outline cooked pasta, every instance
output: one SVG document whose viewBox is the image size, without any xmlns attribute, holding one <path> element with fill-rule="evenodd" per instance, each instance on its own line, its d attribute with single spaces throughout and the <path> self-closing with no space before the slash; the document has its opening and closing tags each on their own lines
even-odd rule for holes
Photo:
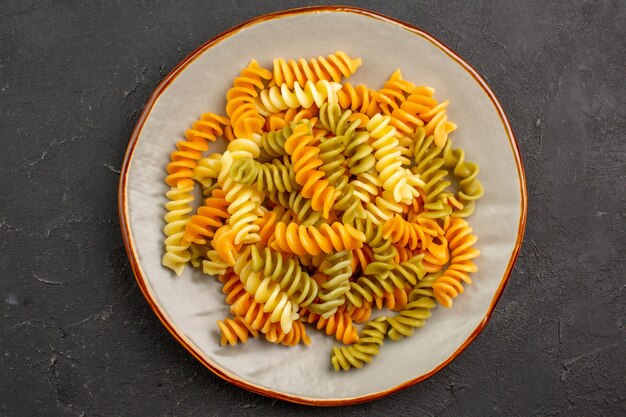
<svg viewBox="0 0 626 417">
<path fill-rule="evenodd" d="M 239 73 L 226 93 L 225 116 L 205 112 L 178 141 L 166 167 L 165 248 L 162 264 L 180 275 L 188 264 L 218 278 L 231 317 L 216 321 L 221 346 L 241 344 L 256 336 L 263 342 L 291 346 L 312 344 L 306 327 L 313 328 L 341 343 L 332 350 L 330 364 L 336 371 L 362 367 L 378 355 L 385 340 L 398 341 L 417 333 L 438 303 L 448 308 L 472 281 L 470 274 L 477 272 L 477 239 L 468 221 L 484 191 L 477 164 L 467 161 L 464 149 L 453 147 L 453 133 L 458 126 L 448 119 L 449 101 L 435 99 L 435 89 L 405 80 L 399 69 L 391 74 L 380 89 L 344 82 L 362 63 L 340 51 L 325 57 L 294 60 L 274 59 L 271 71 L 253 60 Z M 223 136 L 227 145 L 225 152 L 210 152 L 210 143 Z M 204 199 L 196 210 L 192 205 L 199 187 Z"/>
</svg>

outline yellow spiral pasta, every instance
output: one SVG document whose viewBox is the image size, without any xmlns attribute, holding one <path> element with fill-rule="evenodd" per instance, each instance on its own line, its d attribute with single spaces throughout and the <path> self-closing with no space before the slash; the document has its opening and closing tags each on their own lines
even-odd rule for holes
<svg viewBox="0 0 626 417">
<path fill-rule="evenodd" d="M 215 184 L 220 171 L 221 157 L 222 155 L 218 153 L 213 153 L 207 157 L 199 159 L 193 170 L 193 174 L 192 178 L 202 186 L 204 192 L 207 196 L 207 190 L 210 190 Z"/>
<path fill-rule="evenodd" d="M 164 231 L 166 238 L 164 242 L 165 246 L 165 252 L 162 259 L 162 264 L 171 269 L 178 275 L 182 274 L 186 264 L 191 259 L 188 249 L 190 244 L 185 238 L 185 231 L 186 225 L 190 218 L 188 214 L 192 212 L 191 203 L 194 199 L 192 193 L 193 187 L 189 186 L 184 188 L 173 188 L 165 194 L 169 200 L 165 205 L 167 212 L 164 217 L 166 224 Z"/>
<path fill-rule="evenodd" d="M 231 315 L 216 322 L 221 346 L 233 346 L 257 336 L 263 342 L 292 347 L 311 343 L 307 327 L 335 339 L 340 344 L 332 349 L 330 364 L 337 371 L 363 367 L 379 354 L 385 340 L 397 342 L 418 333 L 438 303 L 448 308 L 472 281 L 471 274 L 477 272 L 478 242 L 468 221 L 484 192 L 478 165 L 467 160 L 464 149 L 453 146 L 455 126 L 448 118 L 453 109 L 448 100 L 439 101 L 433 88 L 406 80 L 398 69 L 378 89 L 344 82 L 362 63 L 340 51 L 326 57 L 294 60 L 274 59 L 271 72 L 253 60 L 239 73 L 226 93 L 225 117 L 208 111 L 192 124 L 171 154 L 167 165 L 163 265 L 180 275 L 188 264 L 218 278 Z M 226 150 L 214 153 L 209 144 L 223 136 Z M 197 209 L 193 206 L 198 184 L 204 198 Z"/>
<path fill-rule="evenodd" d="M 402 167 L 400 160 L 399 142 L 395 137 L 395 128 L 389 125 L 390 117 L 377 114 L 367 124 L 367 129 L 374 140 L 372 146 L 375 151 L 374 155 L 377 161 L 375 167 L 381 180 L 383 188 L 392 193 L 395 202 L 403 202 L 407 203 L 417 196 L 416 190 L 408 184 L 407 173 Z"/>
<path fill-rule="evenodd" d="M 321 80 L 316 82 L 309 81 L 302 85 L 296 82 L 291 89 L 287 84 L 277 85 L 271 87 L 260 91 L 258 96 L 253 100 L 256 111 L 263 116 L 268 116 L 273 113 L 277 113 L 285 110 L 302 108 L 309 109 L 314 106 L 320 107 L 324 102 L 337 103 L 337 91 L 341 89 L 341 85 L 337 83 Z"/>
</svg>

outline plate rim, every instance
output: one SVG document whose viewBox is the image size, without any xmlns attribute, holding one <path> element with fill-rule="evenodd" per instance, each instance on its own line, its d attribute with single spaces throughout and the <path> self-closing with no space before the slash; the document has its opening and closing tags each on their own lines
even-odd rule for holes
<svg viewBox="0 0 626 417">
<path fill-rule="evenodd" d="M 254 17 L 223 32 L 204 42 L 181 61 L 159 82 L 146 103 L 134 127 L 125 152 L 118 188 L 118 212 L 123 240 L 132 270 L 142 294 L 157 317 L 174 338 L 193 356 L 208 369 L 221 378 L 237 386 L 265 396 L 296 403 L 318 406 L 332 406 L 357 404 L 377 399 L 404 389 L 428 379 L 443 369 L 467 348 L 485 328 L 508 282 L 521 247 L 525 231 L 528 201 L 525 172 L 517 141 L 502 106 L 488 85 L 475 69 L 453 50 L 442 42 L 424 30 L 405 22 L 367 9 L 348 6 L 315 6 L 283 10 Z M 321 13 L 319 12 L 346 12 L 393 24 L 423 38 L 444 52 L 471 75 L 487 95 L 495 107 L 508 139 L 515 160 L 520 188 L 521 208 L 516 241 L 503 277 L 491 301 L 488 311 L 478 325 L 465 341 L 446 359 L 430 371 L 388 389 L 358 397 L 335 399 L 318 399 L 289 394 L 263 387 L 245 380 L 231 373 L 209 359 L 202 356 L 198 350 L 170 320 L 151 292 L 136 255 L 128 214 L 127 195 L 128 172 L 134 151 L 144 125 L 159 97 L 176 77 L 192 62 L 208 49 L 243 29 L 263 22 L 301 14 Z"/>
</svg>

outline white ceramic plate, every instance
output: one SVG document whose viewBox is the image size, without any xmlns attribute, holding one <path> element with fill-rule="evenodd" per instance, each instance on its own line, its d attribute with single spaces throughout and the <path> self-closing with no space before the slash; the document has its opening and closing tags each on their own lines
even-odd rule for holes
<svg viewBox="0 0 626 417">
<path fill-rule="evenodd" d="M 484 327 L 504 288 L 521 244 L 526 213 L 526 193 L 523 169 L 512 133 L 500 105 L 479 75 L 459 57 L 428 34 L 391 19 L 370 12 L 349 8 L 327 7 L 294 10 L 261 17 L 234 28 L 201 46 L 168 75 L 149 100 L 130 141 L 122 172 L 119 197 L 121 224 L 131 263 L 142 291 L 164 325 L 196 358 L 221 377 L 253 391 L 291 401 L 313 404 L 347 404 L 376 398 L 425 379 L 441 369 L 465 348 Z M 256 340 L 234 347 L 221 348 L 215 322 L 229 314 L 218 282 L 189 267 L 182 276 L 176 277 L 161 265 L 165 192 L 163 177 L 170 153 L 186 128 L 205 111 L 224 112 L 226 90 L 240 70 L 253 58 L 269 69 L 274 57 L 294 58 L 324 55 L 343 49 L 350 55 L 363 58 L 363 64 L 350 81 L 378 88 L 396 68 L 401 68 L 405 78 L 418 84 L 433 86 L 439 99 L 450 99 L 449 116 L 460 127 L 453 134 L 455 145 L 464 148 L 469 159 L 481 165 L 480 178 L 486 191 L 470 221 L 479 239 L 477 246 L 482 255 L 477 261 L 480 271 L 473 277 L 474 281 L 455 302 L 452 309 L 436 308 L 426 326 L 400 343 L 387 343 L 371 365 L 348 372 L 335 373 L 328 363 L 333 339 L 311 330 L 313 345 L 287 348 Z"/>
</svg>

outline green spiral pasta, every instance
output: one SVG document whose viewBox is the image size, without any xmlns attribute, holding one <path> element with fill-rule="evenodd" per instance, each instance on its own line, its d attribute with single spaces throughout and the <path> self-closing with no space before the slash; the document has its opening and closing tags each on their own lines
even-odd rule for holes
<svg viewBox="0 0 626 417">
<path fill-rule="evenodd" d="M 335 202 L 333 209 L 343 212 L 342 217 L 342 223 L 352 224 L 356 218 L 365 218 L 365 212 L 360 201 L 354 191 L 354 187 L 350 184 L 345 165 L 344 151 L 347 144 L 351 141 L 356 129 L 360 125 L 360 120 L 348 121 L 352 111 L 348 110 L 343 113 L 338 105 L 325 103 L 320 110 L 319 121 L 322 126 L 336 136 L 328 138 L 322 138 L 319 146 L 320 150 L 319 158 L 323 163 L 320 168 L 325 174 L 326 179 L 341 193 Z"/>
<path fill-rule="evenodd" d="M 431 315 L 431 309 L 437 306 L 432 292 L 432 285 L 435 279 L 434 276 L 427 276 L 415 286 L 417 287 L 409 293 L 409 302 L 404 309 L 394 316 L 386 319 L 390 327 L 388 333 L 389 338 L 394 341 L 397 341 L 414 334 L 414 329 L 424 326 L 425 322 Z"/>
<path fill-rule="evenodd" d="M 268 163 L 260 163 L 251 158 L 245 158 L 233 162 L 230 172 L 232 178 L 238 182 L 249 185 L 256 183 L 256 187 L 259 192 L 268 191 L 273 192 L 274 190 L 292 192 L 298 188 L 295 178 L 295 174 L 293 166 L 287 157 L 283 157 L 283 160 L 275 159 Z"/>
<path fill-rule="evenodd" d="M 383 237 L 383 228 L 374 224 L 370 219 L 366 220 L 360 220 L 356 222 L 356 229 L 364 233 L 368 244 L 373 249 L 373 261 L 366 268 L 364 272 L 367 275 L 374 275 L 379 279 L 383 280 L 387 278 L 391 272 L 395 267 L 393 260 L 397 255 L 397 251 L 390 240 Z"/>
<path fill-rule="evenodd" d="M 407 283 L 413 286 L 423 279 L 426 273 L 426 270 L 422 263 L 424 256 L 423 254 L 419 254 L 406 261 L 397 264 L 388 276 L 390 281 L 398 288 L 404 288 Z"/>
<path fill-rule="evenodd" d="M 359 335 L 359 340 L 355 343 L 351 345 L 338 347 L 334 346 L 331 356 L 331 362 L 335 371 L 348 371 L 352 367 L 357 368 L 361 368 L 364 363 L 371 363 L 373 357 L 379 353 L 380 347 L 384 344 L 384 339 L 389 327 L 386 317 L 381 316 L 365 324 L 364 328 Z"/>
<path fill-rule="evenodd" d="M 350 121 L 349 119 L 352 113 L 350 110 L 342 111 L 341 107 L 336 103 L 324 103 L 319 112 L 319 121 L 320 125 L 330 132 L 335 135 L 350 137 L 359 125 L 361 120 Z"/>
<path fill-rule="evenodd" d="M 422 265 L 423 255 L 420 254 L 404 262 L 394 265 L 386 276 L 378 273 L 361 276 L 356 281 L 350 282 L 350 289 L 346 294 L 346 298 L 349 304 L 357 308 L 362 306 L 364 302 L 371 303 L 376 298 L 382 297 L 386 294 L 393 293 L 395 288 L 402 289 L 408 284 L 413 286 L 418 284 L 424 277 L 426 272 L 424 266 Z"/>
<path fill-rule="evenodd" d="M 380 280 L 373 276 L 361 276 L 355 281 L 350 282 L 350 287 L 345 296 L 349 305 L 359 308 L 363 306 L 365 302 L 370 303 L 374 300 L 374 297 L 383 297 L 387 293 L 392 293 L 394 290 L 394 283 L 390 280 Z"/>
<path fill-rule="evenodd" d="M 452 184 L 446 178 L 449 172 L 444 169 L 445 160 L 439 156 L 441 149 L 434 145 L 434 136 L 425 137 L 422 132 L 416 139 L 414 156 L 416 165 L 412 170 L 415 174 L 419 174 L 421 178 L 425 183 L 423 188 L 424 194 L 423 196 L 425 212 L 419 215 L 426 218 L 442 218 L 452 213 L 452 208 L 444 203 L 444 199 L 453 196 L 446 188 Z"/>
<path fill-rule="evenodd" d="M 321 285 L 321 289 L 318 294 L 319 300 L 309 306 L 310 311 L 317 314 L 321 314 L 323 318 L 328 318 L 336 312 L 338 307 L 344 304 L 346 300 L 345 294 L 350 290 L 350 284 L 349 280 L 352 274 L 352 252 L 349 250 L 343 250 L 329 255 L 319 268 L 329 279 Z"/>
<path fill-rule="evenodd" d="M 264 276 L 269 278 L 278 283 L 281 289 L 290 297 L 291 301 L 301 307 L 305 307 L 312 303 L 318 293 L 318 285 L 302 268 L 299 262 L 293 258 L 284 259 L 282 254 L 271 250 L 267 247 L 261 251 L 256 246 L 251 245 L 251 269 L 255 272 L 262 272 Z"/>
<path fill-rule="evenodd" d="M 341 196 L 336 201 L 334 207 L 337 210 L 343 211 L 342 217 L 341 219 L 343 223 L 353 225 L 357 219 L 366 219 L 366 213 L 362 203 L 356 194 L 353 184 L 348 183 L 343 188 Z"/>
<path fill-rule="evenodd" d="M 346 138 L 347 137 L 338 135 L 328 138 L 322 138 L 318 146 L 320 151 L 318 158 L 323 162 L 319 169 L 325 174 L 325 179 L 337 190 L 341 192 L 343 188 L 348 182 L 348 178 L 345 174 L 346 171 L 343 165 L 345 160 L 343 153 L 344 148 L 345 150 Z"/>
<path fill-rule="evenodd" d="M 305 226 L 314 226 L 319 225 L 321 220 L 323 220 L 322 213 L 318 211 L 313 210 L 311 206 L 311 200 L 304 197 L 300 192 L 296 191 L 291 192 L 274 190 L 274 191 L 268 193 L 268 197 L 273 203 L 283 207 L 289 208 L 295 215 L 298 223 Z"/>
<path fill-rule="evenodd" d="M 372 247 L 373 255 L 373 261 L 366 266 L 364 273 L 368 275 L 373 275 L 380 279 L 387 279 L 395 266 L 394 259 L 397 254 L 397 251 L 390 240 L 386 240 L 383 244 Z"/>
<path fill-rule="evenodd" d="M 443 149 L 443 154 L 444 164 L 447 169 L 451 169 L 453 173 L 459 180 L 458 201 L 463 205 L 463 209 L 455 209 L 451 215 L 455 217 L 467 217 L 473 213 L 475 206 L 475 201 L 481 198 L 484 194 L 484 190 L 481 182 L 476 179 L 479 172 L 479 166 L 472 162 L 465 162 L 465 152 L 459 148 L 451 150 L 452 143 L 449 139 Z"/>
<path fill-rule="evenodd" d="M 351 137 L 349 142 L 347 143 L 345 152 L 347 157 L 347 164 L 350 174 L 356 175 L 368 172 L 375 168 L 376 160 L 374 154 L 374 148 L 369 144 L 370 134 L 366 131 L 356 131 Z"/>
<path fill-rule="evenodd" d="M 260 154 L 256 161 L 263 162 L 268 162 L 275 158 L 279 158 L 287 154 L 284 147 L 287 139 L 292 135 L 296 125 L 301 124 L 305 124 L 310 127 L 310 122 L 307 120 L 303 120 L 298 122 L 292 122 L 288 124 L 281 129 L 261 134 L 256 134 L 256 139 L 260 145 Z"/>
</svg>

